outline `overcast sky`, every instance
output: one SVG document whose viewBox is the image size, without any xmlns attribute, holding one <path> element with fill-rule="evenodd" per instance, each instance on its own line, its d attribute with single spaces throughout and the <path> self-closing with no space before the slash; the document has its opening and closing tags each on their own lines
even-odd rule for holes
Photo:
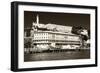
<svg viewBox="0 0 100 73">
<path fill-rule="evenodd" d="M 88 14 L 80 14 L 66 13 L 58 13 L 44 12 L 36 12 L 28 11 L 24 11 L 24 27 L 26 28 L 28 28 L 26 27 L 31 28 L 33 22 L 36 22 L 36 16 L 38 13 L 39 17 L 39 22 L 44 24 L 48 24 L 49 23 L 61 25 L 70 26 L 80 26 L 84 27 L 84 28 L 89 30 L 90 28 L 90 15 Z"/>
</svg>

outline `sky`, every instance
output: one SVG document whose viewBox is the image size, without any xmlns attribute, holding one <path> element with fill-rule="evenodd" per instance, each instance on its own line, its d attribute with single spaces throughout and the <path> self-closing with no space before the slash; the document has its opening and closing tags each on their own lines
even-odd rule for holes
<svg viewBox="0 0 100 73">
<path fill-rule="evenodd" d="M 88 30 L 90 30 L 90 14 L 81 14 L 77 13 L 79 14 L 71 13 L 60 13 L 46 12 L 40 12 L 28 11 L 24 11 L 24 28 L 31 28 L 33 22 L 36 22 L 36 16 L 39 15 L 39 23 L 48 24 L 48 23 L 60 25 L 69 26 L 80 26 Z"/>
</svg>

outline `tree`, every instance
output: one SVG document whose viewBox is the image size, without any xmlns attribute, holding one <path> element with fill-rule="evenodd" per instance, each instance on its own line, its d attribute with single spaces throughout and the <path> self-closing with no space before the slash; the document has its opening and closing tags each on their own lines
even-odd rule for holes
<svg viewBox="0 0 100 73">
<path fill-rule="evenodd" d="M 27 48 L 31 48 L 31 38 L 24 38 L 24 47 Z"/>
<path fill-rule="evenodd" d="M 71 33 L 72 32 L 74 34 L 78 34 L 79 36 L 83 28 L 80 26 L 74 26 L 73 25 Z"/>
<path fill-rule="evenodd" d="M 79 27 L 73 26 L 72 29 L 72 33 L 75 34 L 80 35 L 82 40 L 82 46 L 84 46 L 84 41 L 87 41 L 88 39 L 88 31 L 82 27 L 80 25 Z"/>
</svg>

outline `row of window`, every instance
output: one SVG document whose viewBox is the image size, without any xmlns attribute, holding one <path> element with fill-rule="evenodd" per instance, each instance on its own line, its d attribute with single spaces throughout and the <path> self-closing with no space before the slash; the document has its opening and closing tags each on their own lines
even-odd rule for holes
<svg viewBox="0 0 100 73">
<path fill-rule="evenodd" d="M 66 40 L 79 41 L 81 39 L 77 37 L 70 38 L 69 36 L 69 38 L 61 37 L 53 37 L 43 36 L 45 37 L 39 36 L 33 36 L 35 37 L 32 39 L 36 40 Z"/>
<path fill-rule="evenodd" d="M 80 37 L 78 36 L 74 36 L 68 35 L 70 36 L 66 35 L 60 35 L 48 33 L 34 33 L 34 37 L 33 35 L 34 40 L 71 40 L 76 41 L 80 40 Z"/>
<path fill-rule="evenodd" d="M 68 40 L 70 41 L 66 40 L 68 41 L 64 40 L 33 40 L 33 42 L 42 42 L 42 43 L 46 42 L 50 43 L 48 42 L 56 42 L 67 43 L 71 42 L 74 43 L 72 42 L 77 43 L 81 43 L 81 41 L 72 41 Z"/>
<path fill-rule="evenodd" d="M 46 35 L 47 37 L 48 33 L 34 33 L 34 36 Z M 50 34 L 49 33 L 49 35 L 50 35 Z"/>
<path fill-rule="evenodd" d="M 69 34 L 59 34 L 61 33 L 57 34 L 59 33 L 54 33 L 42 32 L 35 32 L 34 34 L 33 32 L 34 36 L 41 36 L 39 35 L 44 36 L 42 35 L 50 36 L 54 36 L 52 35 L 57 36 L 69 36 L 67 35 Z M 70 36 L 74 36 L 72 35 L 70 34 L 69 33 Z M 75 36 L 76 36 L 75 34 L 74 37 Z"/>
</svg>

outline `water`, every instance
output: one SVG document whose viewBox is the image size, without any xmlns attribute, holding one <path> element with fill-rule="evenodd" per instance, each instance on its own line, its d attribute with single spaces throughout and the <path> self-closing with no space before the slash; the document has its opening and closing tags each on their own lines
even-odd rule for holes
<svg viewBox="0 0 100 73">
<path fill-rule="evenodd" d="M 34 61 L 44 61 L 57 60 L 64 60 L 77 59 L 89 59 L 90 57 L 90 50 L 83 50 L 79 51 L 77 50 L 73 50 L 75 51 L 70 51 L 56 52 L 52 52 L 46 53 L 48 52 L 39 53 L 25 54 L 24 55 L 24 60 L 25 62 Z"/>
</svg>

